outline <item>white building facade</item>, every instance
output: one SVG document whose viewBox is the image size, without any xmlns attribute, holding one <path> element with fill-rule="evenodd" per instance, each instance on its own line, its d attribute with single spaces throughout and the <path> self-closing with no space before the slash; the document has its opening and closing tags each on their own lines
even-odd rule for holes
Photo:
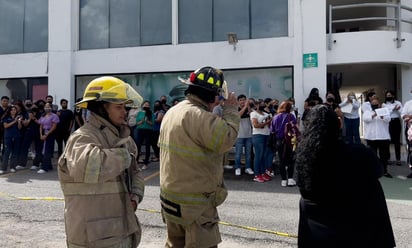
<svg viewBox="0 0 412 248">
<path fill-rule="evenodd" d="M 169 99 L 182 97 L 183 90 L 177 78 L 187 76 L 189 72 L 207 64 L 223 70 L 231 90 L 249 97 L 262 98 L 270 97 L 282 100 L 293 96 L 299 109 L 303 109 L 303 103 L 312 88 L 318 88 L 323 99 L 328 90 L 338 88 L 343 98 L 349 90 L 359 94 L 372 87 L 382 98 L 385 90 L 394 90 L 402 103 L 410 99 L 409 92 L 412 86 L 412 0 L 391 1 L 295 0 L 0 0 L 0 85 L 1 95 L 8 95 L 14 100 L 23 100 L 27 97 L 35 100 L 51 94 L 57 103 L 63 98 L 68 99 L 71 106 L 82 95 L 85 87 L 90 80 L 101 75 L 117 75 L 141 92 L 145 99 L 156 100 L 162 95 L 167 95 Z M 235 33 L 239 42 L 228 44 L 227 33 Z M 328 9 L 337 6 L 348 6 L 343 9 Z"/>
</svg>

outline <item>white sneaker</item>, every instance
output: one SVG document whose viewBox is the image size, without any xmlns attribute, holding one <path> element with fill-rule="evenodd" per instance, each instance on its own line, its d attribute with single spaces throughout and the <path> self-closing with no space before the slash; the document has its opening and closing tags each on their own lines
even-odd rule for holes
<svg viewBox="0 0 412 248">
<path fill-rule="evenodd" d="M 141 168 L 143 170 L 145 170 L 149 167 L 147 165 L 143 165 Z"/>
<path fill-rule="evenodd" d="M 17 165 L 16 168 L 16 170 L 21 170 L 26 168 L 20 165 Z"/>
<path fill-rule="evenodd" d="M 241 169 L 239 168 L 238 167 L 235 171 L 235 175 L 238 176 L 242 175 L 241 174 Z"/>
<path fill-rule="evenodd" d="M 15 173 L 17 171 L 13 168 L 9 170 L 11 171 L 9 172 Z"/>
<path fill-rule="evenodd" d="M 0 170 L 0 174 L 4 174 L 4 171 L 2 170 Z"/>
<path fill-rule="evenodd" d="M 42 169 L 41 169 L 36 172 L 39 174 L 43 174 L 48 172 Z"/>
<path fill-rule="evenodd" d="M 282 180 L 281 182 L 281 186 L 284 187 L 288 186 L 287 185 L 287 180 Z"/>
<path fill-rule="evenodd" d="M 30 167 L 30 170 L 37 170 L 40 168 L 38 166 L 34 166 L 34 165 Z"/>
<path fill-rule="evenodd" d="M 290 186 L 296 186 L 296 183 L 294 179 L 288 179 L 287 181 L 287 185 Z"/>
<path fill-rule="evenodd" d="M 247 174 L 252 175 L 254 174 L 253 170 L 250 168 L 246 168 L 245 171 Z"/>
<path fill-rule="evenodd" d="M 224 165 L 224 169 L 233 169 L 233 166 L 229 165 Z"/>
</svg>

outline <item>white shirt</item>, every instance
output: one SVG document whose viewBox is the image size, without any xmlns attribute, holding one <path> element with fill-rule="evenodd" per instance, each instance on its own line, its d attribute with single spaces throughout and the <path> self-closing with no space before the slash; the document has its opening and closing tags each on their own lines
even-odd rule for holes
<svg viewBox="0 0 412 248">
<path fill-rule="evenodd" d="M 393 118 L 400 118 L 402 109 L 402 103 L 396 100 L 392 103 L 393 102 L 386 102 L 382 104 L 382 107 L 388 108 L 388 109 L 390 113 L 390 117 Z M 400 109 L 398 110 L 394 110 L 394 109 L 396 106 L 400 106 Z"/>
<path fill-rule="evenodd" d="M 410 100 L 406 102 L 403 107 L 401 113 L 401 118 L 403 118 L 405 114 L 406 115 L 411 115 L 412 113 L 412 100 Z"/>
<path fill-rule="evenodd" d="M 360 103 L 355 99 L 352 100 L 352 103 L 348 102 L 348 101 L 346 98 L 345 101 L 341 102 L 339 105 L 341 108 L 349 104 L 352 104 L 352 109 L 351 113 L 343 113 L 344 117 L 350 119 L 355 119 L 359 118 L 359 111 Z"/>
<path fill-rule="evenodd" d="M 252 134 L 254 135 L 258 134 L 265 135 L 269 135 L 270 133 L 269 125 L 265 125 L 264 128 L 255 128 L 253 125 L 253 119 L 257 119 L 257 122 L 260 123 L 264 123 L 266 118 L 270 117 L 271 116 L 267 113 L 263 112 L 263 114 L 262 115 L 257 112 L 258 111 L 252 111 L 254 112 L 250 113 L 250 120 L 252 123 Z"/>
<path fill-rule="evenodd" d="M 383 117 L 383 120 L 382 118 L 378 116 L 372 117 L 372 116 L 375 112 L 372 110 L 364 112 L 363 116 L 364 126 L 364 139 L 369 140 L 390 140 L 389 127 L 389 123 L 391 119 L 389 115 Z"/>
<path fill-rule="evenodd" d="M 372 111 L 371 105 L 369 101 L 367 101 L 363 103 L 361 107 L 362 113 L 364 113 L 368 111 Z"/>
</svg>

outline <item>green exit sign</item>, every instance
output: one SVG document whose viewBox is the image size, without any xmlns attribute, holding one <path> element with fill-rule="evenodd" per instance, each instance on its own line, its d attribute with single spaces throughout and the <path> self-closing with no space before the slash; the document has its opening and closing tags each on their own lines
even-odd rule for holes
<svg viewBox="0 0 412 248">
<path fill-rule="evenodd" d="M 318 67 L 318 54 L 316 53 L 309 53 L 307 54 L 303 54 L 303 67 L 306 68 Z"/>
</svg>

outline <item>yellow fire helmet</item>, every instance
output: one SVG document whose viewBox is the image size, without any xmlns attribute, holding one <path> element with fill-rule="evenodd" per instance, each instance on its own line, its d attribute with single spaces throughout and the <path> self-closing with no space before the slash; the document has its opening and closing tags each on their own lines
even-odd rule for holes
<svg viewBox="0 0 412 248">
<path fill-rule="evenodd" d="M 143 101 L 143 99 L 130 85 L 119 79 L 115 77 L 109 76 L 103 76 L 95 79 L 90 82 L 87 86 L 83 95 L 83 99 L 75 104 L 75 106 L 80 108 L 87 109 L 87 103 L 90 101 L 103 101 L 113 103 L 125 103 L 126 105 L 131 107 L 140 106 Z"/>
</svg>

